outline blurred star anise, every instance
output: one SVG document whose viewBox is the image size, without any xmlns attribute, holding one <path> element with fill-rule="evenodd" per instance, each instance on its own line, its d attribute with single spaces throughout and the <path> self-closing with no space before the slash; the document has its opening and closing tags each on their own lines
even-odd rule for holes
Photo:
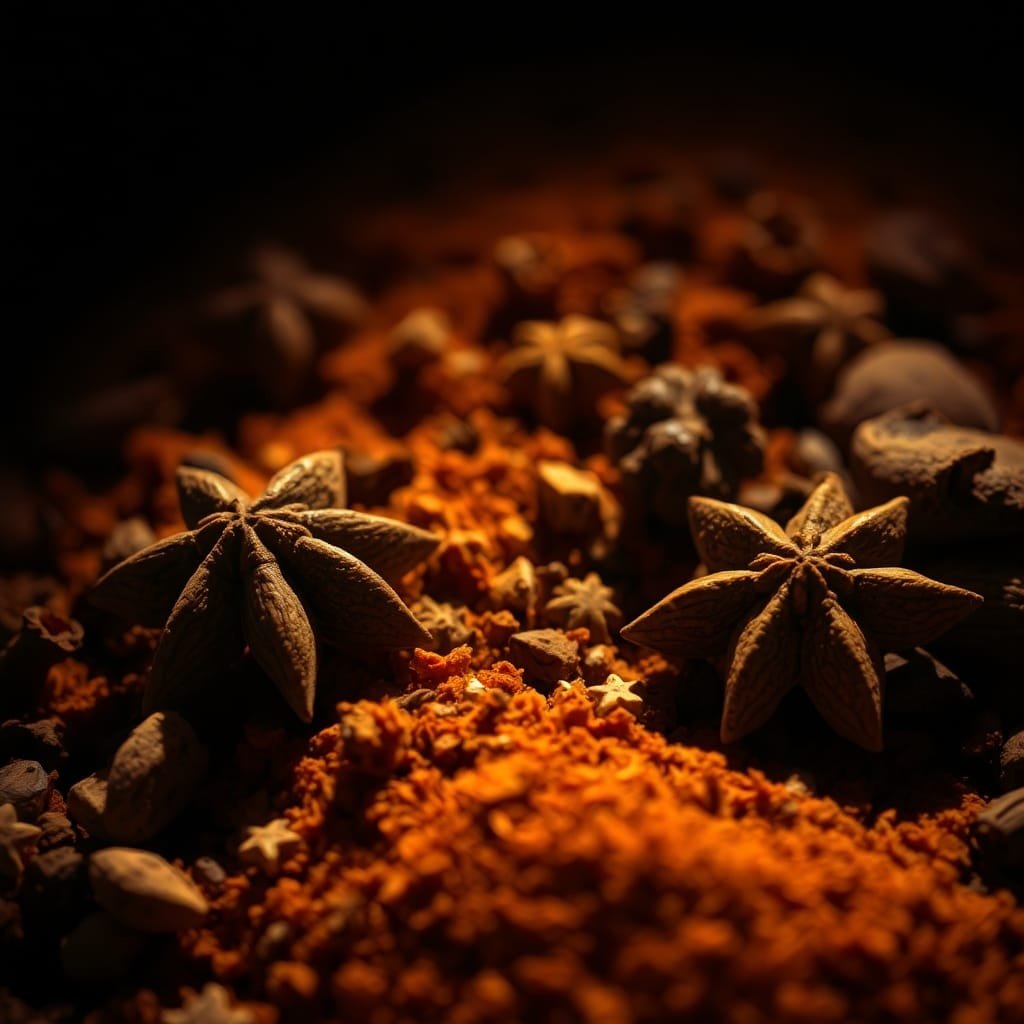
<svg viewBox="0 0 1024 1024">
<path fill-rule="evenodd" d="M 713 658 L 725 654 L 727 672 L 721 734 L 724 743 L 739 739 L 767 722 L 786 693 L 800 682 L 826 721 L 840 734 L 870 750 L 882 749 L 883 653 L 926 644 L 975 609 L 983 599 L 973 592 L 943 584 L 903 568 L 882 568 L 900 560 L 906 535 L 907 499 L 902 497 L 855 514 L 838 477 L 828 473 L 783 531 L 777 523 L 752 509 L 699 497 L 689 499 L 691 529 L 699 552 L 711 573 L 681 586 L 622 630 L 623 637 L 670 655 Z"/>
<path fill-rule="evenodd" d="M 695 493 L 726 499 L 736 497 L 741 480 L 761 472 L 765 437 L 758 421 L 756 404 L 747 391 L 725 381 L 716 369 L 704 366 L 693 370 L 666 363 L 636 385 L 625 395 L 629 413 L 609 419 L 604 433 L 608 453 L 622 474 L 624 497 L 630 511 L 676 527 L 685 523 L 686 498 Z"/>
<path fill-rule="evenodd" d="M 566 431 L 579 419 L 593 415 L 594 406 L 603 393 L 628 381 L 628 369 L 621 359 L 618 333 L 610 325 L 585 316 L 571 315 L 558 322 L 528 321 L 518 325 L 512 337 L 513 348 L 500 362 L 497 371 L 515 399 L 522 404 L 532 407 L 540 423 L 554 430 Z"/>
<path fill-rule="evenodd" d="M 752 310 L 745 318 L 743 325 L 747 337 L 756 347 L 774 349 L 786 357 L 799 375 L 805 392 L 812 401 L 821 401 L 831 392 L 837 373 L 846 362 L 864 348 L 891 336 L 891 332 L 879 321 L 884 309 L 884 299 L 878 291 L 848 289 L 828 274 L 816 273 L 806 280 L 796 296 L 776 301 Z"/>
<path fill-rule="evenodd" d="M 399 577 L 429 555 L 439 542 L 432 534 L 396 521 L 339 508 L 345 499 L 342 457 L 336 450 L 303 456 L 280 471 L 256 501 L 220 474 L 192 467 L 179 467 L 177 480 L 182 513 L 189 530 L 153 544 L 111 569 L 96 584 L 91 596 L 97 605 L 146 626 L 167 625 L 155 653 L 143 704 L 147 713 L 178 702 L 224 671 L 246 645 L 298 716 L 308 722 L 312 716 L 317 667 L 316 636 L 331 644 L 360 643 L 389 649 L 429 643 L 430 638 L 385 579 Z"/>
</svg>

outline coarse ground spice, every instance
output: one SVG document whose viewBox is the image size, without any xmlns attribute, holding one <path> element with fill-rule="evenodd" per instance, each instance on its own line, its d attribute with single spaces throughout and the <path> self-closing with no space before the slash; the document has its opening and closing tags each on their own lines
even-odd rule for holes
<svg viewBox="0 0 1024 1024">
<path fill-rule="evenodd" d="M 599 720 L 579 685 L 558 690 L 550 700 L 522 686 L 516 669 L 504 662 L 475 676 L 488 689 L 468 700 L 469 652 L 461 648 L 447 658 L 418 653 L 410 669 L 417 685 L 438 688 L 438 699 L 408 714 L 389 702 L 340 705 L 341 724 L 318 733 L 294 769 L 293 802 L 284 813 L 308 846 L 271 882 L 251 872 L 229 878 L 216 898 L 210 926 L 182 936 L 182 955 L 201 962 L 240 993 L 283 1009 L 283 1019 L 390 1022 L 583 1021 L 593 1024 L 656 1020 L 813 1022 L 862 1020 L 983 1022 L 1024 1020 L 1024 915 L 1007 892 L 984 894 L 962 884 L 969 862 L 967 830 L 982 801 L 966 793 L 958 806 L 903 822 L 890 810 L 871 820 L 759 774 L 732 770 L 722 754 L 666 742 L 621 711 Z M 266 935 L 285 936 L 268 958 Z"/>
</svg>

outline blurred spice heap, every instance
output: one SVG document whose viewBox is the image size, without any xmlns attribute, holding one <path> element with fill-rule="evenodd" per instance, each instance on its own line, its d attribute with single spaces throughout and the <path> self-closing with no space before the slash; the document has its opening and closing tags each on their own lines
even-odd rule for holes
<svg viewBox="0 0 1024 1024">
<path fill-rule="evenodd" d="M 922 209 L 881 206 L 857 184 L 717 158 L 658 154 L 643 164 L 370 215 L 347 226 L 344 259 L 317 233 L 257 250 L 198 299 L 155 311 L 144 337 L 175 336 L 159 378 L 120 382 L 126 394 L 160 392 L 162 423 L 135 422 L 138 402 L 113 407 L 125 445 L 113 484 L 78 458 L 112 426 L 94 402 L 68 403 L 61 422 L 78 447 L 36 481 L 11 482 L 3 554 L 26 556 L 0 580 L 0 943 L 2 1020 L 218 1024 L 349 1022 L 934 1021 L 1024 1021 L 1024 644 L 1024 328 L 1022 275 L 983 234 Z"/>
</svg>

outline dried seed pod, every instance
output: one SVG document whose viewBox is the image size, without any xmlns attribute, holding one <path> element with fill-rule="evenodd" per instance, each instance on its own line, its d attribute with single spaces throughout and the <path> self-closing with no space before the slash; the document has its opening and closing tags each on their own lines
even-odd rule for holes
<svg viewBox="0 0 1024 1024">
<path fill-rule="evenodd" d="M 393 366 L 400 371 L 414 371 L 440 358 L 452 340 L 452 327 L 450 319 L 443 310 L 423 306 L 412 311 L 392 328 L 388 336 L 388 356 Z"/>
<path fill-rule="evenodd" d="M 765 440 L 753 398 L 744 389 L 726 382 L 719 371 L 709 366 L 691 370 L 672 364 L 660 366 L 625 395 L 629 413 L 611 418 L 605 426 L 605 448 L 622 475 L 626 509 L 640 522 L 650 520 L 672 526 L 686 525 L 686 502 L 689 495 L 700 494 L 730 500 L 736 498 L 741 481 L 762 471 Z"/>
<path fill-rule="evenodd" d="M 19 819 L 23 821 L 34 822 L 46 808 L 51 790 L 51 782 L 48 774 L 39 762 L 27 760 L 17 760 L 0 769 L 0 804 L 11 804 L 15 807 Z"/>
<path fill-rule="evenodd" d="M 104 832 L 102 821 L 107 799 L 107 784 L 105 779 L 93 774 L 82 779 L 70 788 L 67 797 L 68 812 L 74 820 L 91 835 L 103 836 Z"/>
<path fill-rule="evenodd" d="M 1024 536 L 1024 443 L 1014 438 L 956 426 L 927 408 L 916 406 L 890 412 L 860 424 L 854 436 L 850 449 L 852 474 L 862 502 L 874 504 L 905 494 L 910 500 L 909 528 L 912 542 Z"/>
<path fill-rule="evenodd" d="M 839 375 L 834 394 L 820 409 L 819 418 L 824 429 L 845 449 L 857 425 L 866 420 L 914 402 L 921 402 L 954 424 L 993 432 L 998 426 L 998 417 L 992 396 L 945 348 L 933 342 L 913 339 L 880 342 L 868 348 L 846 365 Z"/>
<path fill-rule="evenodd" d="M 185 874 L 155 853 L 124 847 L 111 847 L 92 853 L 89 865 L 89 878 L 96 901 L 121 923 L 144 932 L 162 933 L 179 931 L 200 924 L 209 908 L 201 892 Z"/>
<path fill-rule="evenodd" d="M 137 726 L 116 752 L 106 776 L 107 792 L 101 827 L 108 838 L 120 843 L 136 843 L 152 838 L 171 822 L 192 800 L 206 771 L 207 755 L 188 722 L 175 711 L 155 712 Z"/>
</svg>

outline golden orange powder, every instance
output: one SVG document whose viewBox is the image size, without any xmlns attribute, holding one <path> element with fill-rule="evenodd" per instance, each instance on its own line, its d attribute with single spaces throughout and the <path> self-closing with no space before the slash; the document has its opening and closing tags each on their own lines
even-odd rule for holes
<svg viewBox="0 0 1024 1024">
<path fill-rule="evenodd" d="M 899 822 L 894 811 L 864 822 L 829 799 L 806 797 L 755 772 L 731 771 L 723 755 L 668 743 L 620 711 L 598 720 L 580 686 L 560 689 L 551 700 L 521 686 L 516 671 L 504 663 L 478 676 L 488 689 L 468 700 L 465 650 L 446 658 L 417 654 L 420 675 L 448 675 L 441 698 L 410 715 L 391 703 L 342 704 L 340 726 L 319 733 L 296 769 L 288 818 L 308 844 L 275 882 L 231 878 L 217 900 L 212 927 L 186 935 L 183 951 L 244 993 L 312 1019 L 372 1022 L 586 1021 L 595 1024 L 653 1020 L 818 1021 L 949 1019 L 960 1023 L 1024 1020 L 1024 916 L 1007 893 L 983 894 L 961 884 L 969 858 L 967 829 L 981 802 L 975 797 L 913 822 Z M 268 962 L 258 951 L 270 928 L 287 937 Z"/>
</svg>

